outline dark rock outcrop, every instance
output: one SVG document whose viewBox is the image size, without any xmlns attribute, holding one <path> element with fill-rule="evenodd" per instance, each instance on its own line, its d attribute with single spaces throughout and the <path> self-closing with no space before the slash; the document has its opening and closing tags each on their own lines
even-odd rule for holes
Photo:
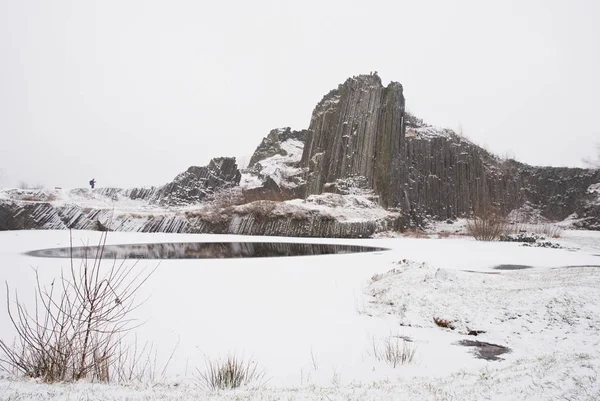
<svg viewBox="0 0 600 401">
<path fill-rule="evenodd" d="M 260 200 L 273 200 L 280 201 L 304 197 L 306 184 L 303 177 L 303 171 L 300 167 L 300 160 L 308 130 L 292 131 L 289 127 L 272 130 L 262 141 L 253 154 L 248 167 L 242 171 L 250 177 L 261 184 L 248 185 L 244 187 L 244 197 L 249 202 Z"/>
<path fill-rule="evenodd" d="M 253 154 L 248 164 L 248 168 L 252 168 L 257 162 L 279 154 L 285 156 L 289 153 L 281 147 L 282 142 L 292 139 L 297 140 L 304 144 L 308 130 L 292 131 L 290 127 L 286 127 L 282 129 L 275 129 L 271 130 L 268 136 L 264 138 Z"/>
<path fill-rule="evenodd" d="M 498 160 L 481 148 L 451 133 L 446 136 L 425 137 L 408 129 L 399 176 L 402 194 L 396 207 L 406 212 L 421 216 L 437 217 L 443 219 L 461 216 L 470 212 L 474 206 L 482 204 L 504 204 L 509 210 L 519 205 L 520 199 L 515 199 L 511 195 L 519 191 L 519 186 L 510 175 L 506 176 L 500 172 L 500 165 Z"/>
<path fill-rule="evenodd" d="M 245 189 L 243 192 L 244 198 L 246 202 L 251 202 L 260 200 L 281 201 L 288 199 L 292 199 L 296 197 L 295 194 L 290 194 L 289 191 L 285 192 L 271 177 L 267 176 L 264 180 L 261 186 Z"/>
<path fill-rule="evenodd" d="M 580 228 L 594 230 L 600 230 L 600 180 L 596 184 L 591 185 L 583 198 L 577 201 L 575 212 L 575 214 L 579 220 L 574 224 Z M 600 169 L 595 171 L 600 172 Z"/>
<path fill-rule="evenodd" d="M 157 196 L 162 204 L 178 205 L 194 203 L 204 200 L 207 196 L 213 194 L 217 190 L 229 188 L 239 185 L 241 174 L 237 167 L 235 158 L 225 157 L 212 159 L 206 167 L 192 166 L 186 171 L 176 176 L 174 180 L 160 189 Z"/>
<path fill-rule="evenodd" d="M 587 202 L 591 198 L 587 192 L 589 187 L 593 184 L 600 182 L 600 170 L 559 167 L 534 167 L 515 162 L 511 162 L 517 167 L 522 184 L 522 194 L 525 199 L 539 207 L 543 216 L 555 220 L 562 220 L 577 211 L 582 212 Z"/>
<path fill-rule="evenodd" d="M 432 127 L 406 111 L 401 84 L 392 82 L 385 88 L 377 75 L 361 75 L 348 80 L 323 98 L 313 112 L 301 163 L 306 170 L 307 195 L 325 192 L 348 193 L 347 182 L 359 183 L 358 189 L 372 189 L 382 206 L 408 214 L 419 220 L 425 216 L 443 219 L 466 215 L 476 210 L 487 207 L 506 213 L 528 202 L 540 209 L 544 217 L 553 220 L 562 220 L 577 210 L 590 221 L 595 221 L 596 208 L 585 202 L 587 187 L 600 181 L 599 171 L 573 168 L 535 167 L 509 160 L 502 160 L 450 130 Z M 593 222 L 585 226 L 594 226 Z"/>
<path fill-rule="evenodd" d="M 47 203 L 13 202 L 2 202 L 0 205 L 0 230 L 16 230 L 39 229 L 63 229 L 67 228 L 62 220 L 60 215 L 56 209 Z"/>
<path fill-rule="evenodd" d="M 301 161 L 301 166 L 308 169 L 307 178 L 307 195 L 322 193 L 326 184 L 352 177 L 364 177 L 368 187 L 373 189 L 381 198 L 380 203 L 384 206 L 396 205 L 400 193 L 398 173 L 401 161 L 404 135 L 404 107 L 405 103 L 402 85 L 394 81 L 384 88 L 381 79 L 376 75 L 361 75 L 350 79 L 326 95 L 318 104 L 313 112 L 304 150 Z"/>
<path fill-rule="evenodd" d="M 408 127 L 406 137 L 402 167 L 400 174 L 405 202 L 398 205 L 402 210 L 410 210 L 419 215 L 426 215 L 444 219 L 468 214 L 482 205 L 488 205 L 501 212 L 507 213 L 528 203 L 539 209 L 542 216 L 552 220 L 562 220 L 580 209 L 588 188 L 591 184 L 600 182 L 600 171 L 576 168 L 536 167 L 510 160 L 501 160 L 474 144 L 446 129 L 445 135 L 429 137 L 413 132 Z"/>
<path fill-rule="evenodd" d="M 160 212 L 141 214 L 116 212 L 111 209 L 85 209 L 75 205 L 54 206 L 48 203 L 20 202 L 15 203 L 1 202 L 0 207 L 0 230 L 41 229 L 70 229 L 135 232 L 201 233 L 254 235 L 275 235 L 307 237 L 367 238 L 377 232 L 397 228 L 403 224 L 401 217 L 355 222 L 338 221 L 319 214 L 310 214 L 301 216 L 287 215 L 268 216 L 251 212 L 242 214 L 225 212 L 217 217 L 206 212 L 191 214 L 172 212 Z"/>
</svg>

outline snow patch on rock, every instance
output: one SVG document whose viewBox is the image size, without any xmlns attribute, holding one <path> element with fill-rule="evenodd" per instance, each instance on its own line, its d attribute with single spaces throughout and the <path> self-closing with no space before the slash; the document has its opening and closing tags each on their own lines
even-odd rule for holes
<svg viewBox="0 0 600 401">
<path fill-rule="evenodd" d="M 285 207 L 294 206 L 309 211 L 313 211 L 328 216 L 332 219 L 345 222 L 358 222 L 374 220 L 380 220 L 388 218 L 391 214 L 380 206 L 372 201 L 368 197 L 357 195 L 342 195 L 329 193 L 325 193 L 320 195 L 311 195 L 306 200 L 298 199 L 282 202 L 281 207 Z"/>
<path fill-rule="evenodd" d="M 281 148 L 286 152 L 286 155 L 277 154 L 257 162 L 253 168 L 242 171 L 242 177 L 240 182 L 240 186 L 245 189 L 256 188 L 262 186 L 266 178 L 270 177 L 278 186 L 292 188 L 297 186 L 299 182 L 298 177 L 304 171 L 298 165 L 301 159 L 304 145 L 301 141 L 294 139 L 288 139 L 280 143 Z"/>
</svg>

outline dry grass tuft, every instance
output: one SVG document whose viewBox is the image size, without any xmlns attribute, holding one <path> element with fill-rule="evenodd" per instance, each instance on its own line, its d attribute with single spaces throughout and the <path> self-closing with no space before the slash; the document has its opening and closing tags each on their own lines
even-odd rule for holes
<svg viewBox="0 0 600 401">
<path fill-rule="evenodd" d="M 205 364 L 205 371 L 201 371 L 197 369 L 198 374 L 197 379 L 197 385 L 203 389 L 211 391 L 233 389 L 255 382 L 261 385 L 265 375 L 265 370 L 259 370 L 256 363 L 250 360 L 244 361 L 244 359 L 233 354 L 229 354 L 224 360 L 211 360 L 207 358 Z"/>
<path fill-rule="evenodd" d="M 394 368 L 401 365 L 413 363 L 415 357 L 416 349 L 410 345 L 409 341 L 398 336 L 390 336 L 377 343 L 373 337 L 372 341 L 372 345 L 371 349 L 368 353 L 380 361 L 384 361 L 390 366 Z"/>
</svg>

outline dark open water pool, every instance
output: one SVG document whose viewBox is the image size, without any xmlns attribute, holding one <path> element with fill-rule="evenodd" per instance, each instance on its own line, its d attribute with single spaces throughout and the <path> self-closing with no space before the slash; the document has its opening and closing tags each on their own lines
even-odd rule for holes
<svg viewBox="0 0 600 401">
<path fill-rule="evenodd" d="M 57 258 L 84 258 L 93 259 L 102 251 L 102 259 L 212 259 L 235 258 L 270 257 L 304 256 L 338 254 L 386 251 L 386 248 L 366 246 L 335 244 L 287 243 L 264 242 L 188 242 L 186 243 L 161 243 L 137 244 L 105 245 L 102 250 L 101 246 L 69 247 L 45 249 L 30 251 L 25 254 L 36 257 Z"/>
</svg>

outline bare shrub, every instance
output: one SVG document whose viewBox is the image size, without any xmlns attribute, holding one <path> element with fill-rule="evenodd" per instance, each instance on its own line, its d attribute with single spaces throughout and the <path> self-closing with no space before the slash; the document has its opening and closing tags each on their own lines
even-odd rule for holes
<svg viewBox="0 0 600 401">
<path fill-rule="evenodd" d="M 428 239 L 430 237 L 424 231 L 417 229 L 408 229 L 402 233 L 403 235 L 404 236 L 412 238 L 424 239 Z"/>
<path fill-rule="evenodd" d="M 318 364 L 317 359 L 311 346 L 310 354 L 312 367 L 313 366 L 314 371 L 318 370 Z"/>
<path fill-rule="evenodd" d="M 233 206 L 223 208 L 212 203 L 211 203 L 199 209 L 189 210 L 185 212 L 186 217 L 191 218 L 197 218 L 211 224 L 220 224 L 228 222 L 231 218 L 234 211 Z"/>
<path fill-rule="evenodd" d="M 51 194 L 47 194 L 41 193 L 37 192 L 39 193 L 28 194 L 30 195 L 25 195 L 20 198 L 20 200 L 24 201 L 37 202 L 51 202 L 56 200 L 57 199 L 55 195 Z"/>
<path fill-rule="evenodd" d="M 17 339 L 12 346 L 0 339 L 0 366 L 7 370 L 11 369 L 33 378 L 38 378 L 47 382 L 84 380 L 110 381 L 113 365 L 118 361 L 117 350 L 121 340 L 127 332 L 134 328 L 130 313 L 140 305 L 135 299 L 135 294 L 155 270 L 134 272 L 135 264 L 128 265 L 114 261 L 109 269 L 100 269 L 107 234 L 103 232 L 97 252 L 92 260 L 85 257 L 77 269 L 71 257 L 70 268 L 48 287 L 43 286 L 36 270 L 35 306 L 31 312 L 16 294 L 12 300 L 7 282 L 7 309 L 10 320 L 17 333 Z"/>
<path fill-rule="evenodd" d="M 248 204 L 245 209 L 245 211 L 258 217 L 266 217 L 270 216 L 272 212 L 277 206 L 278 202 L 274 201 L 263 200 L 259 200 Z"/>
<path fill-rule="evenodd" d="M 231 188 L 223 189 L 215 193 L 211 202 L 213 207 L 221 209 L 246 203 L 242 188 L 237 187 Z"/>
<path fill-rule="evenodd" d="M 22 201 L 33 202 L 51 202 L 57 200 L 57 192 L 48 190 L 27 188 L 27 189 L 14 190 L 10 190 L 9 192 L 11 199 Z"/>
<path fill-rule="evenodd" d="M 514 224 L 509 227 L 508 233 L 520 234 L 521 233 L 531 233 L 543 235 L 553 238 L 558 238 L 562 236 L 564 229 L 561 227 L 551 223 L 530 224 L 524 223 L 519 224 Z"/>
<path fill-rule="evenodd" d="M 407 339 L 397 336 L 388 336 L 377 343 L 373 337 L 372 342 L 372 347 L 369 354 L 377 359 L 377 360 L 386 362 L 390 366 L 394 368 L 400 365 L 408 364 L 413 362 L 415 357 L 416 349 L 412 347 Z"/>
<path fill-rule="evenodd" d="M 265 375 L 265 370 L 259 370 L 257 364 L 250 360 L 245 361 L 244 358 L 236 356 L 235 354 L 230 354 L 224 359 L 217 359 L 213 360 L 206 358 L 204 371 L 197 370 L 197 385 L 202 388 L 210 391 L 232 389 L 255 382 L 261 385 Z"/>
<path fill-rule="evenodd" d="M 477 240 L 484 241 L 493 241 L 499 239 L 500 237 L 508 232 L 508 225 L 506 219 L 499 214 L 492 211 L 486 211 L 488 212 L 481 213 L 472 217 L 467 220 L 467 233 L 472 236 Z"/>
<path fill-rule="evenodd" d="M 539 228 L 540 233 L 541 233 L 552 238 L 557 238 L 561 237 L 564 230 L 562 227 L 552 224 L 542 224 Z"/>
<path fill-rule="evenodd" d="M 337 220 L 335 216 L 328 212 L 322 211 L 317 215 L 319 220 L 323 222 L 333 222 Z"/>
<path fill-rule="evenodd" d="M 211 200 L 200 208 L 184 211 L 187 218 L 198 218 L 212 224 L 220 224 L 229 221 L 234 212 L 234 207 L 246 203 L 241 188 L 229 188 L 218 191 L 214 194 Z"/>
<path fill-rule="evenodd" d="M 531 229 L 534 233 L 541 234 L 545 235 L 552 238 L 560 238 L 564 230 L 562 227 L 549 223 L 544 224 L 535 224 Z"/>
<path fill-rule="evenodd" d="M 17 187 L 24 190 L 27 189 L 32 189 L 39 190 L 44 188 L 45 187 L 41 184 L 31 184 L 27 182 L 23 181 L 19 181 Z"/>
<path fill-rule="evenodd" d="M 121 342 L 117 351 L 113 371 L 113 376 L 117 381 L 131 383 L 135 382 L 142 383 L 146 382 L 155 383 L 165 379 L 167 369 L 179 344 L 179 340 L 173 349 L 169 357 L 162 367 L 157 364 L 158 356 L 158 351 L 154 344 L 150 342 L 146 342 L 141 345 L 137 342 L 139 341 L 136 335 L 133 344 L 123 347 Z"/>
<path fill-rule="evenodd" d="M 600 169 L 600 143 L 597 143 L 596 146 L 597 150 L 597 154 L 595 159 L 593 158 L 586 158 L 582 159 L 585 164 L 589 166 L 589 168 L 596 169 Z"/>
</svg>

